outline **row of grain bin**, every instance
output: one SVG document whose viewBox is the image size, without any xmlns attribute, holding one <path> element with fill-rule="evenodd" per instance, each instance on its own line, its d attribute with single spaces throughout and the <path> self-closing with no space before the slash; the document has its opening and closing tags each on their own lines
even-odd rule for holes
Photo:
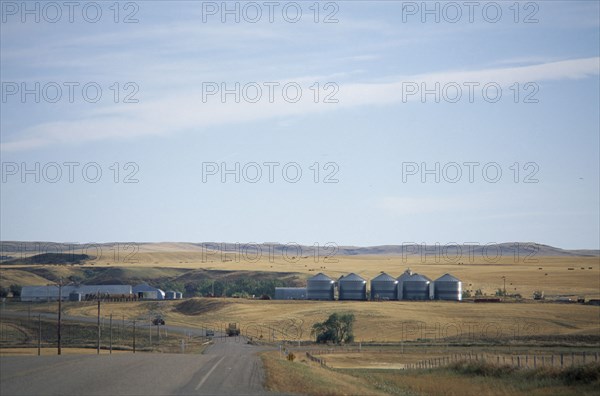
<svg viewBox="0 0 600 396">
<path fill-rule="evenodd" d="M 407 270 L 400 277 L 395 278 L 383 272 L 371 280 L 370 295 L 370 300 L 447 300 L 460 301 L 462 297 L 462 282 L 457 278 L 449 274 L 445 274 L 434 281 L 424 275 Z M 320 273 L 308 279 L 306 291 L 306 300 L 334 300 L 336 283 L 338 287 L 338 300 L 368 300 L 367 280 L 354 273 L 339 278 L 337 282 L 323 273 Z"/>
<path fill-rule="evenodd" d="M 181 299 L 183 298 L 183 294 L 180 292 L 172 291 L 168 291 L 166 292 L 165 293 L 165 299 L 168 300 Z"/>
</svg>

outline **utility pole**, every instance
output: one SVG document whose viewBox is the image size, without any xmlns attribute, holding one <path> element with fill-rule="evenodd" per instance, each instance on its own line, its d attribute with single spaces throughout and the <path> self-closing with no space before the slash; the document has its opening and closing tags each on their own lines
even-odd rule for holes
<svg viewBox="0 0 600 396">
<path fill-rule="evenodd" d="M 62 304 L 61 306 L 62 298 L 62 277 L 58 286 L 59 287 L 58 308 L 58 314 L 57 335 L 58 344 L 57 348 L 57 354 L 61 356 L 61 320 Z"/>
<path fill-rule="evenodd" d="M 136 349 L 136 321 L 134 318 L 133 323 L 133 352 L 135 355 Z"/>
<path fill-rule="evenodd" d="M 41 314 L 39 314 L 38 317 L 38 356 L 42 355 L 41 354 L 41 333 L 42 335 L 41 328 Z"/>
<path fill-rule="evenodd" d="M 504 283 L 503 290 L 504 296 L 506 296 L 506 276 L 501 277 L 503 278 Z"/>
<path fill-rule="evenodd" d="M 101 304 L 100 300 L 100 296 L 98 294 L 97 309 L 97 352 L 98 356 L 100 354 L 101 334 L 100 314 Z"/>
<path fill-rule="evenodd" d="M 112 354 L 112 312 L 110 315 L 109 330 L 110 334 L 109 341 L 110 339 L 109 353 Z"/>
</svg>

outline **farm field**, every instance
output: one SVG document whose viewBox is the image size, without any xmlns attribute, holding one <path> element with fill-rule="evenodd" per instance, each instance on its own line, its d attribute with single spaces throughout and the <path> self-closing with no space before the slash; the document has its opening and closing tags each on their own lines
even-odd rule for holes
<svg viewBox="0 0 600 396">
<path fill-rule="evenodd" d="M 352 312 L 356 317 L 354 332 L 356 341 L 369 342 L 397 342 L 424 339 L 434 340 L 452 338 L 464 341 L 483 339 L 505 340 L 548 336 L 579 337 L 597 336 L 600 325 L 599 306 L 537 302 L 481 304 L 466 302 L 410 302 L 396 301 L 374 302 L 330 302 L 254 300 L 226 298 L 195 298 L 182 301 L 102 303 L 102 314 L 105 318 L 112 313 L 115 317 L 128 319 L 149 318 L 152 313 L 160 313 L 169 324 L 190 327 L 207 327 L 222 328 L 229 322 L 238 322 L 247 335 L 254 337 L 271 337 L 274 330 L 277 337 L 290 340 L 311 340 L 311 326 L 334 312 Z M 97 313 L 95 303 L 63 303 L 64 311 L 66 315 L 95 317 Z M 55 312 L 56 303 L 31 304 L 32 311 Z M 29 304 L 13 303 L 10 309 L 29 310 Z"/>
<path fill-rule="evenodd" d="M 442 259 L 435 263 L 435 257 L 427 257 L 424 262 L 420 257 L 382 256 L 377 255 L 359 256 L 339 256 L 328 259 L 321 257 L 316 262 L 314 257 L 297 258 L 292 262 L 276 257 L 272 260 L 263 258 L 255 262 L 238 261 L 227 259 L 221 260 L 221 253 L 216 253 L 212 260 L 206 259 L 201 252 L 167 252 L 137 253 L 137 263 L 110 262 L 91 260 L 82 265 L 10 265 L 0 264 L 0 286 L 6 287 L 11 284 L 28 285 L 39 285 L 74 276 L 84 279 L 92 272 L 96 276 L 101 273 L 102 283 L 108 283 L 111 279 L 120 283 L 150 282 L 164 280 L 184 282 L 189 279 L 198 279 L 209 275 L 224 278 L 233 275 L 259 277 L 264 274 L 276 279 L 290 279 L 296 284 L 305 284 L 305 279 L 319 272 L 323 272 L 333 278 L 353 272 L 367 279 L 371 279 L 383 271 L 397 277 L 408 268 L 434 279 L 446 273 L 451 273 L 463 281 L 463 289 L 475 291 L 479 289 L 485 294 L 492 295 L 504 286 L 504 277 L 506 277 L 506 289 L 508 294 L 519 294 L 530 299 L 534 291 L 541 290 L 548 296 L 582 296 L 586 298 L 600 298 L 600 257 L 533 257 L 531 262 L 523 262 L 524 258 L 504 257 L 488 262 L 480 258 L 472 261 L 465 260 L 463 264 L 446 262 Z"/>
</svg>

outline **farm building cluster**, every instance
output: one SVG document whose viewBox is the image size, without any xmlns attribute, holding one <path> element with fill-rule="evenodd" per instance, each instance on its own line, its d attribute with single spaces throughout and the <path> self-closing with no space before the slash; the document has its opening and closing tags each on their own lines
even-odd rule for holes
<svg viewBox="0 0 600 396">
<path fill-rule="evenodd" d="M 352 273 L 335 280 L 322 273 L 317 274 L 307 280 L 307 287 L 276 287 L 275 292 L 275 299 L 280 300 L 335 300 L 337 290 L 337 300 L 344 300 L 439 300 L 462 301 L 462 282 L 457 278 L 449 274 L 444 275 L 433 281 L 426 276 L 407 270 L 397 278 L 383 272 L 371 280 L 369 292 L 367 290 L 367 280 L 356 274 Z"/>
<path fill-rule="evenodd" d="M 183 298 L 183 294 L 175 291 L 164 291 L 146 284 L 140 284 L 135 286 L 127 285 L 64 285 L 60 289 L 58 285 L 32 286 L 24 286 L 21 291 L 20 301 L 29 302 L 56 301 L 60 299 L 63 301 L 84 301 L 100 299 L 150 300 L 171 300 Z"/>
</svg>

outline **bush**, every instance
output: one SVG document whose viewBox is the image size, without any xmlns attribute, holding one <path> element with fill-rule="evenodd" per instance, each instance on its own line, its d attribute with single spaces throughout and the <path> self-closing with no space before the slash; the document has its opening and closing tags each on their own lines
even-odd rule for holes
<svg viewBox="0 0 600 396">
<path fill-rule="evenodd" d="M 600 381 L 600 364 L 592 364 L 594 365 L 589 365 L 573 367 L 570 367 L 562 371 L 561 376 L 562 379 L 565 383 L 570 385 L 576 383 L 590 383 Z"/>
<path fill-rule="evenodd" d="M 7 297 L 10 291 L 10 288 L 0 287 L 0 298 L 4 298 Z"/>
<path fill-rule="evenodd" d="M 519 369 L 515 367 L 507 365 L 498 365 L 490 363 L 466 361 L 462 361 L 451 364 L 447 368 L 460 374 L 467 375 L 487 377 L 505 377 L 517 375 L 528 381 L 538 380 L 536 381 L 551 380 L 558 381 L 566 385 L 585 384 L 600 382 L 600 364 L 596 363 L 582 366 L 568 367 L 563 369 L 548 367 L 541 367 L 534 369 Z"/>
<path fill-rule="evenodd" d="M 466 361 L 460 361 L 449 366 L 450 369 L 461 374 L 489 377 L 500 377 L 512 374 L 517 369 L 508 365 L 497 365 L 489 363 Z"/>
</svg>

